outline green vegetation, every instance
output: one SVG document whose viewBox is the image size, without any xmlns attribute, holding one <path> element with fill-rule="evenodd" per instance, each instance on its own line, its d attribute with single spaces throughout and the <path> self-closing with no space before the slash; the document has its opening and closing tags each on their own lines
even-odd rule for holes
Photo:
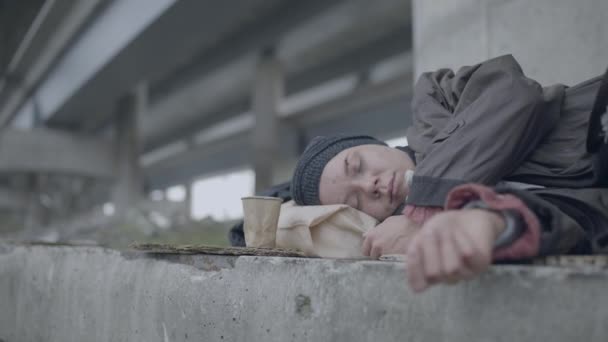
<svg viewBox="0 0 608 342">
<path fill-rule="evenodd" d="M 217 222 L 210 218 L 206 218 L 202 220 L 187 222 L 181 225 L 173 225 L 164 229 L 145 227 L 139 222 L 126 221 L 113 226 L 100 229 L 94 232 L 93 236 L 88 237 L 84 236 L 78 237 L 93 240 L 101 245 L 113 248 L 122 249 L 134 242 L 149 243 L 159 243 L 180 245 L 183 244 L 199 244 L 219 246 L 229 246 L 228 235 L 228 231 L 237 221 Z"/>
</svg>

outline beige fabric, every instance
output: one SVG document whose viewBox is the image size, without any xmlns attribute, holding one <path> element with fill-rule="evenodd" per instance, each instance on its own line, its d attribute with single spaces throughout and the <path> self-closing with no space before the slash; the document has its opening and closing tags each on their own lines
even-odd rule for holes
<svg viewBox="0 0 608 342">
<path fill-rule="evenodd" d="M 298 206 L 292 201 L 282 204 L 278 225 L 276 243 L 277 247 L 295 249 L 299 250 L 309 256 L 314 256 L 340 258 L 351 258 L 363 256 L 361 252 L 362 238 L 363 233 L 376 226 L 378 221 L 370 216 L 346 205 Z"/>
</svg>

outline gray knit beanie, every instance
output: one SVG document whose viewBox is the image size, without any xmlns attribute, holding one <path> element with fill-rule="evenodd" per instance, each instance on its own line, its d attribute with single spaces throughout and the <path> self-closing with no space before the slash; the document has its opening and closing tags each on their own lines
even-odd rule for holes
<svg viewBox="0 0 608 342">
<path fill-rule="evenodd" d="M 349 148 L 362 145 L 386 145 L 385 143 L 370 136 L 362 135 L 345 135 L 341 134 L 332 136 L 317 136 L 308 145 L 298 161 L 292 179 L 291 187 L 292 197 L 295 202 L 300 205 L 319 205 L 319 184 L 322 173 L 327 163 L 334 157 L 342 151 Z"/>
</svg>

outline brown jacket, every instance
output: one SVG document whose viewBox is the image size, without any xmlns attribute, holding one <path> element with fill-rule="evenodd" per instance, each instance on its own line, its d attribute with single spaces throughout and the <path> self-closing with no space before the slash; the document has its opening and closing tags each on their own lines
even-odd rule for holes
<svg viewBox="0 0 608 342">
<path fill-rule="evenodd" d="M 597 240 L 607 240 L 608 204 L 608 189 L 598 188 L 602 176 L 594 172 L 593 157 L 585 151 L 586 135 L 590 111 L 601 79 L 596 77 L 573 87 L 557 85 L 544 88 L 524 75 L 522 69 L 512 56 L 506 55 L 476 65 L 462 68 L 456 73 L 446 69 L 423 74 L 416 84 L 413 102 L 413 124 L 407 132 L 409 145 L 416 153 L 416 171 L 407 203 L 414 206 L 443 206 L 448 192 L 456 186 L 465 183 L 479 183 L 495 187 L 503 180 L 539 185 L 545 188 L 523 191 L 499 185 L 497 191 L 517 194 L 536 213 L 543 225 L 540 253 L 587 252 L 583 245 L 595 252 L 608 250 L 608 240 L 603 247 Z"/>
</svg>

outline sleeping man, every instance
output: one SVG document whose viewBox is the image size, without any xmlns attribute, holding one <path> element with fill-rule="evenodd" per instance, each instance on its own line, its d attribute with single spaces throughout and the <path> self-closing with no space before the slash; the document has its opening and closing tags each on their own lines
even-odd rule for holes
<svg viewBox="0 0 608 342">
<path fill-rule="evenodd" d="M 606 115 L 602 118 L 608 99 L 608 84 L 600 76 L 573 87 L 561 85 L 545 87 L 526 77 L 512 56 L 502 56 L 474 66 L 461 68 L 456 74 L 447 69 L 423 74 L 415 86 L 413 105 L 413 124 L 407 132 L 409 146 L 395 149 L 372 137 L 340 135 L 314 138 L 298 161 L 291 184 L 292 198 L 301 205 L 349 204 L 383 222 L 365 235 L 363 253 L 372 257 L 388 254 L 407 254 L 408 283 L 416 291 L 421 291 L 432 285 L 469 279 L 483 271 L 494 261 L 527 259 L 541 255 L 602 253 L 608 251 L 608 156 L 605 138 Z"/>
</svg>

